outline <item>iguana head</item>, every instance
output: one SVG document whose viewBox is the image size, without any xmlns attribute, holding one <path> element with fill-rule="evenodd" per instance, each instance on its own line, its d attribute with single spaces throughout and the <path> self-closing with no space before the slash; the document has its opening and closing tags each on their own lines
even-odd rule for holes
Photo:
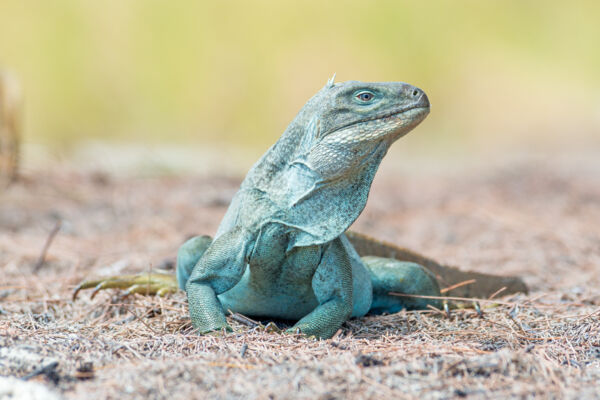
<svg viewBox="0 0 600 400">
<path fill-rule="evenodd" d="M 418 125 L 429 113 L 430 104 L 426 94 L 420 89 L 408 84 L 399 82 L 369 83 L 352 81 L 335 84 L 331 81 L 310 100 L 299 114 L 298 118 L 304 119 L 305 128 L 302 146 L 304 160 L 298 160 L 317 172 L 327 181 L 354 172 L 355 167 L 359 167 L 376 149 L 387 148 L 396 140 Z"/>
<path fill-rule="evenodd" d="M 351 143 L 378 140 L 394 141 L 412 129 L 426 117 L 429 112 L 430 105 L 427 96 L 421 89 L 405 83 L 398 82 L 368 83 L 353 81 L 334 84 L 331 80 L 320 93 L 320 104 L 314 112 L 314 116 L 320 120 L 319 137 L 324 138 L 329 141 L 346 142 Z"/>
</svg>

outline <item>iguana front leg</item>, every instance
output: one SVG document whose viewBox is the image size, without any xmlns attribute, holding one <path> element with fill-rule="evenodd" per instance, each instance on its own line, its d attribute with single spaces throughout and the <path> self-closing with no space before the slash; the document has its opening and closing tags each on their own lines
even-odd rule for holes
<svg viewBox="0 0 600 400">
<path fill-rule="evenodd" d="M 318 338 L 331 338 L 345 321 L 349 319 L 352 312 L 353 287 L 352 282 L 352 269 L 349 257 L 339 239 L 335 239 L 326 250 L 316 270 L 312 280 L 312 286 L 315 295 L 320 305 L 310 313 L 301 319 L 291 328 L 287 332 L 294 333 L 299 332 L 307 336 L 314 336 Z"/>
<path fill-rule="evenodd" d="M 186 286 L 190 315 L 193 327 L 201 334 L 224 329 L 229 331 L 233 330 L 227 323 L 222 305 L 217 296 L 233 288 L 240 280 L 247 266 L 247 261 L 251 247 L 251 235 L 241 228 L 237 228 L 215 239 L 194 268 Z"/>
</svg>

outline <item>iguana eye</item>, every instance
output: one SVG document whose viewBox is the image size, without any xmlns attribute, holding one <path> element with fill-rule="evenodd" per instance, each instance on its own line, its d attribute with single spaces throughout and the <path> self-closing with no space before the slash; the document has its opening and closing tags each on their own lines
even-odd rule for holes
<svg viewBox="0 0 600 400">
<path fill-rule="evenodd" d="M 362 91 L 358 93 L 357 93 L 355 97 L 359 100 L 363 102 L 370 102 L 375 96 L 372 92 L 366 91 Z"/>
</svg>

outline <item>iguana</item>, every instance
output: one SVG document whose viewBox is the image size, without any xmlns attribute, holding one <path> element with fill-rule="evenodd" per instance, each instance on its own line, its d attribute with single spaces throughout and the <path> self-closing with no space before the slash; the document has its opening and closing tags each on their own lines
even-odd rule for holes
<svg viewBox="0 0 600 400">
<path fill-rule="evenodd" d="M 347 319 L 373 313 L 396 312 L 404 308 L 415 309 L 441 305 L 439 300 L 392 296 L 390 292 L 440 297 L 440 285 L 451 285 L 474 278 L 475 284 L 460 287 L 450 294 L 486 296 L 505 286 L 505 293 L 527 290 L 522 280 L 466 272 L 443 266 L 418 254 L 346 231 L 364 209 L 374 175 L 391 144 L 418 125 L 429 114 L 430 104 L 424 91 L 408 84 L 396 82 L 366 83 L 355 81 L 334 83 L 333 78 L 307 102 L 279 139 L 250 170 L 235 195 L 213 239 L 207 236 L 197 236 L 184 243 L 178 250 L 176 276 L 162 274 L 144 274 L 83 282 L 75 289 L 74 298 L 80 289 L 129 288 L 129 292 L 165 294 L 181 288 L 186 291 L 192 324 L 200 334 L 231 329 L 226 320 L 225 311 L 230 310 L 249 316 L 298 321 L 289 331 L 329 339 Z"/>
</svg>

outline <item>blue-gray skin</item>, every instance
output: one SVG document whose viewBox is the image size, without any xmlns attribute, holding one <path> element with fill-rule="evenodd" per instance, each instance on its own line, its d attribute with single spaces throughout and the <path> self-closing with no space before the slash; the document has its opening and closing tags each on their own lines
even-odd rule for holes
<svg viewBox="0 0 600 400">
<path fill-rule="evenodd" d="M 420 266 L 393 260 L 369 263 L 360 258 L 344 234 L 364 208 L 375 172 L 391 144 L 419 124 L 429 114 L 429 100 L 422 90 L 404 83 L 367 83 L 351 81 L 337 84 L 331 81 L 305 105 L 280 138 L 252 168 L 234 197 L 213 241 L 207 246 L 205 237 L 194 238 L 184 244 L 179 252 L 177 271 L 179 284 L 187 293 L 192 325 L 201 333 L 230 329 L 225 318 L 225 309 L 252 316 L 299 320 L 290 331 L 321 338 L 330 338 L 348 318 L 366 315 L 373 306 L 375 312 L 394 312 L 403 307 L 401 299 L 379 296 L 384 292 L 395 291 L 439 295 L 438 283 Z M 382 264 L 386 268 L 370 268 Z"/>
<path fill-rule="evenodd" d="M 391 144 L 419 124 L 429 112 L 429 100 L 421 90 L 405 83 L 374 83 L 348 82 L 335 84 L 331 81 L 305 105 L 280 138 L 251 169 L 234 198 L 213 240 L 207 236 L 194 237 L 181 246 L 177 259 L 177 282 L 187 293 L 192 324 L 200 334 L 230 329 L 225 318 L 226 309 L 253 317 L 278 318 L 298 321 L 289 331 L 322 338 L 330 338 L 348 318 L 407 309 L 422 309 L 430 305 L 440 307 L 440 300 L 434 299 L 395 296 L 389 293 L 440 297 L 439 282 L 454 289 L 447 294 L 465 297 L 485 297 L 502 290 L 506 294 L 528 290 L 520 279 L 467 272 L 437 263 L 416 253 L 347 230 L 364 208 L 375 172 Z M 92 297 L 100 290 L 108 288 L 126 288 L 128 293 L 164 294 L 178 290 L 173 275 L 153 273 L 84 281 L 74 291 L 73 298 L 82 289 L 95 287 Z"/>
</svg>

